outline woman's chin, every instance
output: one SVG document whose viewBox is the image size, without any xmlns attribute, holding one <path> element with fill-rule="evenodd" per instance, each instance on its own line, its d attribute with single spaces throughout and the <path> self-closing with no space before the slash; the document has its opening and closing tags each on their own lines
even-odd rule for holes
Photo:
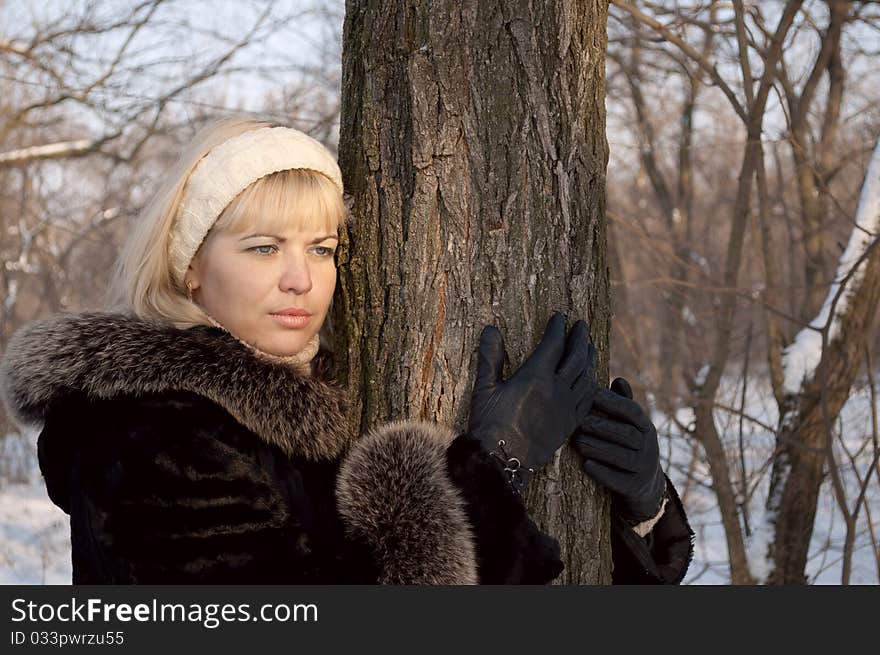
<svg viewBox="0 0 880 655">
<path fill-rule="evenodd" d="M 268 354 L 280 357 L 290 357 L 302 351 L 307 346 L 309 335 L 306 334 L 293 336 L 289 332 L 281 338 L 267 339 L 262 345 L 257 348 Z"/>
</svg>

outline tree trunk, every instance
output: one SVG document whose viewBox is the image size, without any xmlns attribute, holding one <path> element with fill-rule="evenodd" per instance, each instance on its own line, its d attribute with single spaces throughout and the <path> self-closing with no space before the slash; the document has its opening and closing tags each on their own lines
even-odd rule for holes
<svg viewBox="0 0 880 655">
<path fill-rule="evenodd" d="M 866 336 L 865 331 L 872 323 L 880 293 L 880 249 L 875 248 L 874 256 L 869 259 L 866 287 L 861 290 L 863 294 L 853 300 L 854 305 L 851 323 L 846 327 L 846 333 L 829 345 L 823 372 L 802 389 L 799 395 L 790 399 L 791 407 L 783 414 L 789 418 L 780 425 L 777 441 L 780 453 L 774 460 L 767 506 L 775 532 L 767 554 L 773 566 L 766 580 L 767 584 L 804 584 L 807 559 L 824 471 L 827 465 L 833 465 L 827 454 L 831 437 L 830 427 L 836 420 L 848 396 L 859 367 L 859 358 Z M 827 404 L 823 409 L 822 394 Z"/>
<path fill-rule="evenodd" d="M 352 427 L 361 431 L 387 419 L 413 417 L 465 427 L 479 335 L 484 324 L 496 324 L 507 340 L 510 374 L 533 348 L 552 310 L 569 311 L 570 319 L 587 318 L 600 355 L 600 380 L 607 380 L 610 303 L 604 207 L 606 159 L 604 88 L 606 1 L 417 0 L 348 0 L 344 27 L 340 162 L 352 203 L 352 219 L 347 229 L 348 255 L 340 257 L 340 294 L 333 312 L 341 375 L 354 391 Z M 528 488 L 527 505 L 538 525 L 560 540 L 566 567 L 559 583 L 609 583 L 608 498 L 583 475 L 576 453 L 567 446 Z"/>
<path fill-rule="evenodd" d="M 796 394 L 788 392 L 781 408 L 777 444 L 778 455 L 774 459 L 764 521 L 773 538 L 767 546 L 768 584 L 804 584 L 807 558 L 824 467 L 836 465 L 831 456 L 832 426 L 847 398 L 859 368 L 861 352 L 868 337 L 880 300 L 880 243 L 876 234 L 880 219 L 880 140 L 878 142 L 863 185 L 853 233 L 838 269 L 836 281 L 829 291 L 827 301 L 834 300 L 803 332 L 818 328 L 822 329 L 821 360 L 815 369 L 808 372 Z M 797 337 L 792 347 L 799 347 Z"/>
</svg>

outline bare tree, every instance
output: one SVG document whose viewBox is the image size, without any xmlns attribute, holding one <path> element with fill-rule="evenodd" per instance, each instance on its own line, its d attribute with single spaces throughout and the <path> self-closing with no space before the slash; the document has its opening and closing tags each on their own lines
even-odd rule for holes
<svg viewBox="0 0 880 655">
<path fill-rule="evenodd" d="M 349 0 L 346 13 L 340 160 L 353 201 L 353 219 L 348 240 L 352 250 L 341 278 L 344 303 L 335 309 L 334 324 L 346 326 L 340 339 L 341 367 L 357 390 L 356 428 L 365 429 L 380 420 L 407 415 L 462 425 L 467 416 L 477 341 L 483 324 L 496 324 L 505 336 L 512 365 L 523 360 L 554 308 L 588 319 L 599 353 L 606 353 L 610 314 L 603 215 L 605 162 L 604 103 L 605 3 L 475 1 L 393 2 L 386 0 Z M 566 583 L 609 583 L 608 499 L 584 475 L 575 451 L 566 449 L 530 486 L 527 501 L 532 517 L 562 543 Z M 607 376 L 607 355 L 599 365 Z"/>
<path fill-rule="evenodd" d="M 841 144 L 841 116 L 846 106 L 846 57 L 860 57 L 865 53 L 845 52 L 842 45 L 848 29 L 857 35 L 869 18 L 861 2 L 783 2 L 769 9 L 757 2 L 636 3 L 614 0 L 610 61 L 625 83 L 617 91 L 632 107 L 634 119 L 629 126 L 640 149 L 641 165 L 668 233 L 662 257 L 668 276 L 658 278 L 667 292 L 664 323 L 681 326 L 678 298 L 694 311 L 705 297 L 714 343 L 700 362 L 706 337 L 688 330 L 689 345 L 682 370 L 696 421 L 678 427 L 699 439 L 711 472 L 711 483 L 718 500 L 728 546 L 732 581 L 802 582 L 823 467 L 828 466 L 841 508 L 846 506 L 828 430 L 848 396 L 859 366 L 856 356 L 871 333 L 876 304 L 869 274 L 861 277 L 859 301 L 846 304 L 850 331 L 845 339 L 830 342 L 821 359 L 830 365 L 816 378 L 813 392 L 790 381 L 798 369 L 792 362 L 799 338 L 795 333 L 820 311 L 831 287 L 849 273 L 831 271 L 834 225 L 853 224 L 853 214 L 835 193 L 842 171 L 852 172 L 854 150 Z M 773 472 L 766 513 L 753 537 L 746 507 L 757 486 L 746 469 L 744 440 L 718 430 L 719 415 L 738 411 L 719 401 L 720 383 L 733 355 L 737 328 L 747 333 L 743 370 L 747 372 L 755 307 L 763 321 L 767 369 L 781 417 L 779 426 L 764 426 L 778 438 L 774 456 L 759 468 Z M 671 220 L 680 194 L 672 193 L 675 179 L 691 180 L 696 110 L 685 119 L 695 75 L 708 87 L 696 100 L 703 103 L 703 116 L 718 124 L 725 109 L 741 123 L 731 129 L 728 144 L 741 147 L 736 188 L 727 205 L 726 192 L 703 171 L 709 195 L 696 201 L 710 216 L 699 221 L 718 235 L 718 219 L 724 216 L 726 250 L 721 278 L 716 281 L 688 262 L 709 260 L 717 244 L 702 243 L 703 256 L 695 255 L 694 226 L 682 235 Z M 666 127 L 667 110 L 654 112 L 643 86 L 649 84 L 649 93 L 665 88 L 669 79 L 682 79 L 675 101 L 682 109 L 680 123 Z M 765 161 L 769 122 L 786 125 L 778 142 L 790 145 L 787 159 L 777 146 L 771 149 L 776 166 L 774 183 Z M 745 285 L 739 272 L 750 230 L 758 268 L 749 268 Z M 787 201 L 783 184 L 788 172 L 797 189 L 797 210 Z M 662 335 L 659 364 L 666 368 L 673 349 Z M 675 145 L 665 148 L 656 130 L 679 132 Z M 681 401 L 675 382 L 664 408 L 668 415 Z M 785 509 L 777 508 L 780 482 L 792 489 Z M 743 374 L 739 422 L 752 418 L 743 415 L 747 375 Z M 766 559 L 767 540 L 780 542 L 772 560 Z M 782 474 L 795 456 L 794 479 Z M 677 160 L 659 157 L 668 149 L 678 150 Z M 846 521 L 857 515 L 865 497 L 847 514 Z M 764 11 L 773 14 L 775 27 L 769 26 Z M 789 238 L 779 241 L 781 230 L 788 230 Z M 772 574 L 767 561 L 778 563 Z M 654 392 L 665 392 L 655 380 Z M 791 235 L 799 228 L 804 237 Z M 800 254 L 792 245 L 802 243 Z"/>
</svg>

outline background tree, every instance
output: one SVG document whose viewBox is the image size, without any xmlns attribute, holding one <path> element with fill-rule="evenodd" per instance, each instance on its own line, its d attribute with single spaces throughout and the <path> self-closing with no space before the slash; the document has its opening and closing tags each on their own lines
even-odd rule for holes
<svg viewBox="0 0 880 655">
<path fill-rule="evenodd" d="M 865 497 L 876 497 L 870 432 L 850 436 L 837 421 L 853 390 L 866 351 L 877 345 L 873 244 L 880 230 L 873 216 L 855 213 L 859 186 L 880 126 L 876 113 L 878 96 L 847 70 L 870 73 L 871 43 L 877 33 L 876 3 L 860 2 L 629 2 L 613 0 L 611 93 L 631 107 L 625 114 L 636 119 L 614 125 L 631 134 L 640 154 L 637 172 L 652 196 L 646 212 L 660 211 L 664 227 L 651 233 L 655 272 L 647 278 L 659 291 L 669 324 L 660 326 L 659 368 L 651 368 L 648 389 L 680 433 L 697 441 L 687 472 L 689 479 L 705 460 L 723 524 L 732 582 L 803 583 L 821 486 L 826 472 L 847 528 L 841 579 L 847 581 L 857 517 Z M 776 405 L 769 417 L 744 412 L 750 382 L 766 385 Z M 744 438 L 743 423 L 751 422 L 773 437 L 773 448 L 761 459 L 755 457 L 757 443 Z M 681 369 L 668 362 L 670 331 L 687 338 Z M 625 216 L 626 201 L 614 203 L 615 228 L 636 230 L 637 214 Z M 862 531 L 868 533 L 880 571 L 880 560 L 867 503 Z M 757 345 L 765 354 L 756 375 L 749 373 L 750 352 Z M 748 506 L 759 492 L 765 505 L 758 521 L 750 518 Z M 738 387 L 736 401 L 727 400 L 729 386 Z M 693 421 L 676 418 L 688 407 Z M 633 262 L 637 276 L 650 267 Z M 668 381 L 668 371 L 684 378 Z M 682 213 L 679 204 L 696 208 Z"/>
<path fill-rule="evenodd" d="M 349 258 L 340 273 L 344 300 L 334 308 L 334 325 L 342 325 L 340 367 L 360 391 L 354 428 L 367 429 L 379 421 L 404 416 L 465 426 L 476 362 L 475 351 L 482 325 L 495 323 L 505 336 L 512 371 L 532 349 L 553 309 L 567 311 L 571 319 L 586 318 L 600 354 L 600 379 L 606 382 L 610 309 L 604 211 L 605 136 L 604 89 L 606 3 L 600 1 L 412 0 L 347 0 L 343 44 L 343 85 L 340 160 L 354 211 L 349 231 Z M 577 453 L 566 447 L 530 486 L 526 502 L 536 522 L 562 542 L 565 583 L 609 583 L 608 499 L 583 475 Z"/>
</svg>

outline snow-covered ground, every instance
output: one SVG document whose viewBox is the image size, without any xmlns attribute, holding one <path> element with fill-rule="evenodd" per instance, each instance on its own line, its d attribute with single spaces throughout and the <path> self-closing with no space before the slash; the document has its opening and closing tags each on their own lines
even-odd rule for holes
<svg viewBox="0 0 880 655">
<path fill-rule="evenodd" d="M 37 466 L 35 442 L 35 435 L 9 434 L 0 444 L 0 461 L 4 462 L 0 474 L 0 584 L 70 584 L 71 578 L 69 518 L 49 500 Z"/>
<path fill-rule="evenodd" d="M 691 524 L 696 534 L 695 556 L 684 582 L 688 584 L 727 584 L 729 580 L 727 546 L 714 492 L 709 487 L 711 480 L 706 462 L 698 459 L 690 484 L 686 483 L 695 441 L 684 437 L 674 422 L 654 411 L 652 418 L 660 434 L 661 450 L 667 472 L 683 497 Z M 769 481 L 770 469 L 766 465 L 774 446 L 772 434 L 759 425 L 775 426 L 779 416 L 768 381 L 751 378 L 747 391 L 744 413 L 755 421 L 744 420 L 742 428 L 746 471 L 755 488 L 749 504 L 748 519 L 750 530 L 760 525 Z M 841 512 L 833 495 L 830 478 L 826 477 L 822 487 L 810 546 L 807 573 L 809 581 L 815 584 L 840 584 L 845 527 Z M 834 426 L 844 434 L 848 450 L 855 455 L 859 474 L 864 477 L 872 459 L 870 393 L 866 386 L 852 392 Z M 880 571 L 870 538 L 865 510 L 863 506 L 858 517 L 850 584 L 880 584 Z M 737 415 L 716 411 L 716 424 L 723 437 L 728 455 L 728 463 L 736 489 L 740 489 L 739 419 Z M 836 452 L 851 511 L 860 488 L 845 453 L 838 447 Z M 880 539 L 880 481 L 875 470 L 866 497 L 875 535 Z M 742 389 L 740 381 L 726 381 L 719 395 L 720 404 L 739 409 Z M 690 410 L 681 410 L 676 418 L 686 426 L 694 419 Z"/>
<path fill-rule="evenodd" d="M 0 584 L 68 584 L 70 579 L 69 526 L 67 516 L 48 499 L 36 463 L 34 434 L 23 437 L 10 434 L 0 447 L 0 480 L 17 479 L 0 485 Z M 683 437 L 671 421 L 655 413 L 653 418 L 661 439 L 661 448 L 668 473 L 685 499 L 686 508 L 697 536 L 695 557 L 684 583 L 692 584 L 727 584 L 729 580 L 726 545 L 714 495 L 708 487 L 709 477 L 706 465 L 698 461 L 690 485 L 685 483 L 694 443 Z M 845 527 L 828 483 L 822 489 L 810 551 L 808 574 L 811 581 L 818 584 L 840 584 Z M 774 446 L 769 433 L 747 420 L 742 427 L 747 472 L 758 480 L 749 510 L 749 526 L 759 525 L 770 471 L 756 474 Z M 870 398 L 866 388 L 853 392 L 839 419 L 851 451 L 856 451 L 870 434 Z M 867 529 L 865 509 L 860 512 L 851 579 L 852 584 L 879 584 L 880 574 Z M 752 378 L 748 392 L 745 413 L 766 425 L 776 425 L 775 402 L 766 384 Z M 731 469 L 739 480 L 738 418 L 718 412 L 716 421 L 731 454 Z M 880 538 L 880 483 L 875 476 L 869 487 L 868 503 L 875 533 Z M 722 390 L 722 401 L 738 408 L 740 390 L 732 382 Z M 844 474 L 851 505 L 857 494 L 855 477 L 851 474 Z M 857 459 L 861 471 L 865 470 L 873 453 L 870 446 L 862 450 Z M 691 419 L 687 411 L 680 411 L 678 419 L 686 425 Z M 847 462 L 842 452 L 839 461 Z"/>
</svg>

